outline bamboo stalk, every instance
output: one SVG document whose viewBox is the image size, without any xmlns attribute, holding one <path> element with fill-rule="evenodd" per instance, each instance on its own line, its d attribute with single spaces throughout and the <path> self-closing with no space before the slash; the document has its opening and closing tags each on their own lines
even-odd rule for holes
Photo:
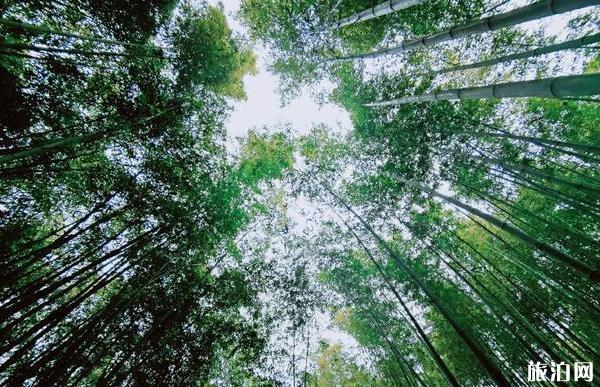
<svg viewBox="0 0 600 387">
<path fill-rule="evenodd" d="M 144 44 L 136 43 L 132 43 L 114 40 L 99 38 L 93 36 L 77 34 L 60 30 L 53 29 L 46 27 L 31 24 L 3 18 L 0 18 L 0 23 L 9 27 L 18 28 L 35 32 L 39 32 L 39 33 L 56 35 L 101 43 L 113 45 L 118 45 L 141 48 L 148 48 Z"/>
<path fill-rule="evenodd" d="M 409 186 L 430 194 L 467 211 L 472 214 L 484 220 L 506 232 L 514 237 L 548 255 L 559 260 L 585 276 L 594 282 L 600 282 L 600 270 L 592 268 L 586 264 L 575 259 L 569 255 L 546 243 L 536 239 L 520 229 L 480 210 L 464 203 L 452 197 L 446 195 L 415 182 L 399 178 L 397 180 Z"/>
<path fill-rule="evenodd" d="M 364 106 L 376 107 L 381 106 L 391 106 L 409 103 L 448 100 L 503 98 L 537 97 L 558 98 L 570 96 L 588 96 L 600 94 L 600 73 L 592 73 L 594 74 L 573 75 L 551 78 L 495 84 L 478 87 L 450 89 L 424 94 L 407 96 L 395 99 L 364 104 Z"/>
<path fill-rule="evenodd" d="M 375 6 L 354 14 L 348 17 L 341 19 L 336 22 L 321 27 L 321 30 L 335 29 L 354 24 L 386 15 L 421 4 L 426 0 L 389 0 Z"/>
<path fill-rule="evenodd" d="M 392 292 L 401 305 L 417 332 L 419 337 L 425 345 L 442 374 L 451 385 L 456 387 L 460 385 L 458 381 L 446 364 L 414 316 L 403 300 L 401 296 L 384 271 L 383 268 L 370 251 L 358 235 L 343 218 L 340 217 L 346 226 L 351 232 L 360 245 L 366 253 L 371 262 L 375 265 L 379 273 L 388 287 Z"/>
<path fill-rule="evenodd" d="M 342 205 L 360 221 L 365 228 L 380 244 L 394 260 L 400 269 L 401 268 L 425 294 L 437 308 L 456 333 L 473 354 L 478 360 L 498 386 L 510 386 L 510 382 L 506 378 L 501 371 L 471 334 L 463 328 L 450 312 L 430 290 L 429 288 L 404 260 L 400 258 L 391 246 L 361 217 L 327 185 L 321 182 L 327 191 Z"/>
<path fill-rule="evenodd" d="M 517 135 L 507 132 L 494 133 L 492 132 L 464 131 L 454 133 L 461 134 L 465 134 L 476 137 L 489 137 L 508 138 L 532 143 L 540 146 L 549 145 L 568 148 L 580 151 L 593 153 L 600 155 L 600 147 L 595 145 L 589 144 L 571 143 L 562 141 L 529 136 Z"/>
<path fill-rule="evenodd" d="M 165 58 L 160 54 L 137 54 L 123 53 L 108 51 L 91 51 L 75 49 L 69 49 L 35 45 L 16 43 L 2 43 L 0 46 L 5 48 L 19 50 L 44 52 L 59 53 L 78 55 L 89 56 L 121 57 L 133 58 L 136 57 L 146 57 Z"/>
<path fill-rule="evenodd" d="M 456 66 L 427 73 L 427 75 L 437 75 L 452 72 L 484 67 L 506 62 L 533 57 L 556 52 L 580 47 L 595 43 L 600 42 L 600 33 L 598 33 L 564 42 L 534 49 L 518 53 L 508 55 L 484 61 L 468 64 Z"/>
</svg>

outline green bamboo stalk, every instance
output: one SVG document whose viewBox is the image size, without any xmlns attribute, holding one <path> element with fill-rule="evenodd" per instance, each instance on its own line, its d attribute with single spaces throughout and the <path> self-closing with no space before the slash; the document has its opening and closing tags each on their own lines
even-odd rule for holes
<svg viewBox="0 0 600 387">
<path fill-rule="evenodd" d="M 460 385 L 458 381 L 439 354 L 426 334 L 423 330 L 418 322 L 385 272 L 383 268 L 367 247 L 362 240 L 350 225 L 342 217 L 338 215 L 348 229 L 353 235 L 365 252 L 371 262 L 375 265 L 377 270 L 384 281 L 399 302 L 415 328 L 419 337 L 426 347 L 439 369 L 450 385 L 456 387 Z"/>
<path fill-rule="evenodd" d="M 42 154 L 59 150 L 69 146 L 79 144 L 93 139 L 96 137 L 103 137 L 104 132 L 99 133 L 93 133 L 85 135 L 71 137 L 53 141 L 37 146 L 33 148 L 17 152 L 0 157 L 0 164 L 5 164 L 19 159 L 37 156 Z"/>
<path fill-rule="evenodd" d="M 35 146 L 29 149 L 23 149 L 7 155 L 0 157 L 0 164 L 5 164 L 16 160 L 40 155 L 42 154 L 55 152 L 70 146 L 79 144 L 98 139 L 111 134 L 116 130 L 112 129 L 78 136 L 69 137 L 61 139 L 49 141 Z M 167 109 L 151 116 L 138 121 L 131 124 L 134 126 L 140 125 L 150 121 L 157 117 L 158 117 L 165 113 L 171 109 Z"/>
<path fill-rule="evenodd" d="M 24 50 L 44 52 L 61 53 L 89 56 L 97 56 L 120 57 L 150 57 L 163 58 L 162 54 L 157 53 L 153 54 L 141 54 L 121 53 L 109 51 L 93 51 L 74 49 L 59 48 L 53 47 L 35 45 L 18 43 L 2 43 L 0 46 L 5 48 L 19 50 Z"/>
<path fill-rule="evenodd" d="M 429 240 L 421 241 L 428 249 L 451 269 L 479 298 L 489 309 L 498 320 L 502 320 L 502 310 L 497 310 L 495 303 L 499 304 L 513 321 L 513 323 L 520 323 L 527 334 L 535 338 L 542 347 L 545 352 L 550 355 L 553 359 L 562 360 L 561 356 L 566 356 L 562 350 L 556 349 L 562 353 L 559 355 L 546 339 L 532 323 L 516 309 L 512 303 L 508 300 L 505 301 L 497 296 L 491 289 L 482 282 L 456 257 L 445 249 L 434 244 L 430 236 Z M 535 352 L 531 353 L 532 349 L 529 342 L 524 341 L 520 335 L 514 335 L 528 351 L 531 355 L 536 356 Z M 413 228 L 407 223 L 403 222 L 408 229 L 414 234 Z M 491 302 L 489 297 L 485 296 L 483 292 L 487 293 L 495 302 Z M 556 336 L 552 329 L 547 329 L 550 334 Z M 443 256 L 448 257 L 452 262 L 447 261 Z M 463 271 L 462 272 L 453 266 L 454 264 Z"/>
<path fill-rule="evenodd" d="M 336 22 L 323 26 L 321 30 L 335 29 L 354 24 L 386 15 L 421 4 L 427 0 L 388 0 L 375 6 L 354 14 L 348 17 L 341 19 Z"/>
<path fill-rule="evenodd" d="M 40 33 L 56 35 L 68 37 L 100 43 L 140 48 L 148 48 L 144 44 L 136 43 L 132 43 L 115 40 L 99 38 L 93 36 L 77 34 L 65 31 L 53 29 L 43 26 L 35 25 L 14 20 L 10 20 L 5 18 L 0 18 L 0 24 L 10 27 L 22 29 Z"/>
<path fill-rule="evenodd" d="M 592 73 L 594 74 L 573 75 L 535 80 L 504 83 L 469 88 L 449 89 L 426 94 L 407 96 L 391 100 L 368 103 L 364 105 L 372 107 L 391 106 L 409 103 L 448 100 L 503 98 L 537 97 L 560 98 L 570 96 L 587 96 L 600 94 L 600 73 Z"/>
<path fill-rule="evenodd" d="M 541 0 L 534 3 L 505 13 L 499 14 L 481 19 L 465 24 L 453 27 L 445 31 L 435 34 L 406 41 L 399 45 L 363 54 L 351 55 L 333 59 L 329 62 L 349 61 L 357 59 L 361 59 L 374 58 L 386 55 L 401 52 L 410 49 L 420 47 L 429 47 L 440 43 L 513 26 L 530 21 L 575 10 L 596 5 L 600 5 L 600 0 Z"/>
<path fill-rule="evenodd" d="M 425 383 L 419 374 L 410 363 L 394 342 L 390 340 L 381 325 L 385 326 L 377 316 L 369 309 L 365 308 L 365 309 L 369 314 L 371 318 L 369 320 L 371 327 L 374 327 L 379 337 L 383 339 L 390 349 L 398 364 L 401 370 L 405 376 L 405 380 L 410 381 L 413 385 L 417 384 L 410 378 L 411 376 L 417 379 L 419 385 L 425 387 Z M 406 367 L 406 373 L 404 368 L 404 367 Z"/>
<path fill-rule="evenodd" d="M 465 70 L 484 67 L 506 62 L 538 56 L 551 53 L 580 47 L 595 43 L 600 42 L 600 33 L 598 33 L 564 42 L 534 49 L 518 53 L 508 55 L 484 61 L 468 64 L 456 66 L 427 73 L 427 75 L 436 75 Z"/>
<path fill-rule="evenodd" d="M 598 197 L 600 195 L 600 191 L 593 187 L 587 186 L 586 184 L 569 181 L 562 178 L 553 176 L 545 172 L 526 166 L 526 164 L 522 162 L 518 163 L 518 165 L 505 163 L 503 160 L 489 158 L 484 156 L 474 156 L 474 158 L 479 159 L 488 164 L 494 164 L 508 170 L 527 175 L 541 178 L 550 182 L 571 188 L 586 192 L 594 197 Z"/>
<path fill-rule="evenodd" d="M 500 133 L 473 131 L 454 132 L 460 134 L 466 134 L 477 137 L 485 136 L 490 137 L 507 138 L 529 142 L 540 146 L 549 145 L 573 149 L 579 151 L 588 152 L 600 155 L 600 147 L 598 146 L 587 144 L 571 143 L 567 142 L 536 137 L 516 135 L 504 131 Z"/>
</svg>

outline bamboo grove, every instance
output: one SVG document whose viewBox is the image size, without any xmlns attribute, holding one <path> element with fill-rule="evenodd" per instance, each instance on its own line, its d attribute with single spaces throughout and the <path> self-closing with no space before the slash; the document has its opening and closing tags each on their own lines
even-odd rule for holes
<svg viewBox="0 0 600 387">
<path fill-rule="evenodd" d="M 241 0 L 238 17 L 248 32 L 247 38 L 231 31 L 222 5 L 200 1 L 8 0 L 0 3 L 0 386 L 78 385 L 367 386 L 528 386 L 528 364 L 600 363 L 600 241 L 600 55 L 600 0 L 495 1 L 491 0 Z M 228 147 L 226 122 L 235 103 L 246 99 L 243 78 L 258 71 L 252 44 L 259 44 L 268 51 L 269 71 L 279 76 L 282 101 L 289 102 L 304 88 L 348 111 L 354 127 L 343 136 L 320 124 L 307 134 L 292 136 L 286 126 L 248 132 L 233 157 Z M 325 318 L 359 347 L 354 355 L 320 337 Z M 289 207 L 300 203 L 306 219 L 288 217 Z M 573 372 L 565 385 L 579 385 Z M 549 378 L 538 385 L 556 385 Z"/>
<path fill-rule="evenodd" d="M 0 372 L 2 385 L 188 385 L 212 378 L 254 379 L 251 369 L 265 345 L 268 327 L 257 297 L 274 279 L 257 260 L 241 263 L 234 247 L 249 223 L 266 215 L 260 208 L 260 183 L 278 178 L 291 161 L 289 151 L 270 154 L 256 152 L 271 143 L 286 144 L 285 136 L 254 136 L 245 143 L 238 163 L 228 162 L 223 137 L 231 100 L 243 99 L 242 76 L 255 70 L 255 54 L 227 27 L 225 15 L 219 7 L 170 1 L 41 1 L 1 3 L 1 84 L 1 249 Z"/>
<path fill-rule="evenodd" d="M 600 83 L 596 44 L 598 16 L 598 1 L 535 1 L 522 3 L 474 1 L 301 2 L 292 6 L 247 0 L 241 8 L 254 36 L 273 51 L 272 69 L 281 76 L 284 97 L 292 98 L 299 84 L 315 87 L 324 79 L 334 85 L 328 97 L 351 113 L 354 131 L 342 139 L 319 127 L 298 142 L 307 166 L 296 170 L 298 190 L 323 209 L 323 244 L 319 254 L 321 285 L 338 295 L 329 309 L 340 327 L 354 336 L 363 349 L 374 357 L 378 373 L 365 376 L 359 366 L 353 373 L 365 385 L 530 385 L 527 365 L 531 362 L 550 364 L 598 361 L 598 199 L 598 127 Z M 557 19 L 568 20 L 567 32 L 553 39 L 534 27 Z M 315 383 L 332 377 L 326 367 L 312 376 Z M 353 386 L 353 377 L 339 371 L 338 377 Z M 579 65 L 563 65 L 568 60 L 580 59 Z M 539 385 L 556 383 L 549 378 Z"/>
</svg>

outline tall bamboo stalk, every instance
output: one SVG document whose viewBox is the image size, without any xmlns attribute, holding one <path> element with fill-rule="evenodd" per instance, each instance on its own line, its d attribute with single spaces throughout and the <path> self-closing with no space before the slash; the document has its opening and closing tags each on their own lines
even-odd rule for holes
<svg viewBox="0 0 600 387">
<path fill-rule="evenodd" d="M 385 272 L 383 268 L 367 247 L 362 240 L 354 230 L 342 217 L 338 215 L 348 229 L 363 249 L 371 262 L 375 265 L 377 270 L 390 290 L 398 301 L 409 318 L 416 330 L 420 339 L 425 345 L 439 369 L 449 383 L 451 385 L 456 387 L 460 385 L 456 378 L 450 370 L 418 322 Z"/>
<path fill-rule="evenodd" d="M 55 140 L 51 140 L 35 146 L 29 149 L 21 149 L 5 156 L 0 156 L 0 164 L 5 164 L 17 160 L 25 158 L 38 156 L 42 154 L 53 153 L 69 147 L 100 139 L 105 136 L 110 135 L 116 131 L 116 129 L 110 129 L 98 132 Z M 171 109 L 167 109 L 151 116 L 132 123 L 135 126 L 143 124 L 152 120 L 160 116 Z"/>
<path fill-rule="evenodd" d="M 18 28 L 35 32 L 74 38 L 99 43 L 141 48 L 149 48 L 143 44 L 137 43 L 132 43 L 115 40 L 99 38 L 94 36 L 77 34 L 65 31 L 53 29 L 43 26 L 35 25 L 14 20 L 10 20 L 5 18 L 0 18 L 0 24 L 14 28 Z"/>
<path fill-rule="evenodd" d="M 465 24 L 453 27 L 445 31 L 431 35 L 406 41 L 397 46 L 387 48 L 368 53 L 353 55 L 332 59 L 331 62 L 346 61 L 360 59 L 374 58 L 390 54 L 401 52 L 405 50 L 420 47 L 429 47 L 440 43 L 513 26 L 530 21 L 575 10 L 595 5 L 600 5 L 600 0 L 541 0 L 534 3 L 505 13 L 499 14 L 481 19 Z"/>
<path fill-rule="evenodd" d="M 17 50 L 45 52 L 69 54 L 77 55 L 90 56 L 120 57 L 126 57 L 130 58 L 137 57 L 145 57 L 164 58 L 162 54 L 158 53 L 150 54 L 139 54 L 123 53 L 108 51 L 92 51 L 73 49 L 60 48 L 18 43 L 2 43 L 0 47 Z"/>
<path fill-rule="evenodd" d="M 525 81 L 512 82 L 467 88 L 450 89 L 424 94 L 407 96 L 390 100 L 368 103 L 364 105 L 372 107 L 391 106 L 409 103 L 449 100 L 501 98 L 538 97 L 559 98 L 573 96 L 588 96 L 600 94 L 600 72 L 592 74 L 574 75 Z"/>
<path fill-rule="evenodd" d="M 411 376 L 417 379 L 419 385 L 425 387 L 426 385 L 419 373 L 414 370 L 414 366 L 411 366 L 409 361 L 399 349 L 397 345 L 388 338 L 383 327 L 387 325 L 382 322 L 371 310 L 365 308 L 365 311 L 368 312 L 371 318 L 368 320 L 377 333 L 386 343 L 392 352 L 401 370 L 405 375 L 405 380 L 411 381 L 411 384 L 416 385 L 416 383 L 410 378 Z M 406 366 L 406 372 L 403 370 Z"/>
<path fill-rule="evenodd" d="M 405 9 L 418 5 L 424 2 L 426 0 L 388 0 L 370 8 L 364 10 L 330 24 L 325 25 L 321 28 L 322 30 L 335 29 L 354 24 L 393 13 Z"/>
<path fill-rule="evenodd" d="M 571 49 L 578 48 L 595 43 L 600 42 L 600 33 L 591 35 L 556 44 L 546 46 L 518 53 L 507 55 L 483 61 L 462 65 L 456 66 L 427 73 L 429 75 L 435 75 L 464 70 L 484 67 L 506 62 L 514 61 L 556 52 Z"/>
<path fill-rule="evenodd" d="M 508 138 L 532 143 L 538 145 L 538 146 L 551 145 L 559 147 L 564 147 L 580 151 L 593 153 L 600 155 L 600 147 L 592 144 L 586 144 L 572 143 L 561 141 L 536 137 L 517 135 L 504 131 L 499 133 L 476 131 L 462 131 L 454 133 L 461 134 L 467 134 L 476 137 L 489 137 Z"/>
<path fill-rule="evenodd" d="M 508 163 L 503 160 L 488 157 L 481 155 L 473 158 L 479 159 L 486 163 L 499 166 L 503 169 L 526 175 L 543 179 L 549 182 L 570 188 L 574 188 L 579 191 L 583 191 L 594 198 L 600 197 L 600 190 L 582 183 L 570 181 L 563 178 L 554 176 L 550 174 L 528 166 L 524 162 L 512 163 Z"/>
</svg>

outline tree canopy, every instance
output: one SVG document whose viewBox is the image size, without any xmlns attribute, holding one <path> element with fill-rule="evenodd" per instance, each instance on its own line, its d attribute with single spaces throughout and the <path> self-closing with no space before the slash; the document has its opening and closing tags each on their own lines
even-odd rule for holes
<svg viewBox="0 0 600 387">
<path fill-rule="evenodd" d="M 430 386 L 532 385 L 531 365 L 548 365 L 546 385 L 598 381 L 598 370 L 577 373 L 576 364 L 600 361 L 600 242 L 600 62 L 598 1 L 389 0 L 241 0 L 237 18 L 246 34 L 233 30 L 223 4 L 211 1 L 143 0 L 126 1 L 37 0 L 0 2 L 0 381 L 1 385 Z M 250 129 L 233 144 L 228 132 L 229 115 L 248 96 L 244 80 L 257 74 L 262 66 L 280 80 L 280 96 L 284 105 L 306 90 L 321 103 L 334 104 L 349 113 L 352 125 L 342 133 L 317 122 L 309 132 L 300 134 L 289 123 Z M 559 364 L 572 367 L 559 381 L 549 379 Z"/>
</svg>

